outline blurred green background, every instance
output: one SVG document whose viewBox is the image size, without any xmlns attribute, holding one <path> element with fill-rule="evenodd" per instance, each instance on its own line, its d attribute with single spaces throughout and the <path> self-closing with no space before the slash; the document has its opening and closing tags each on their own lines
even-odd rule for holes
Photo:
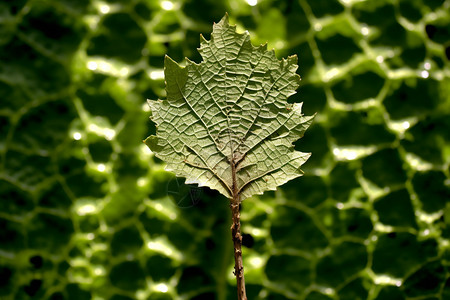
<svg viewBox="0 0 450 300">
<path fill-rule="evenodd" d="M 246 199 L 242 206 L 245 272 L 249 299 L 274 299 L 343 300 L 450 299 L 450 0 L 224 0 L 104 0 L 5 0 L 0 2 L 0 299 L 99 299 L 116 300 L 139 299 L 236 299 L 228 200 L 214 191 L 187 186 L 164 170 L 164 164 L 153 156 L 141 141 L 155 131 L 145 99 L 164 99 L 163 61 L 165 53 L 181 63 L 186 56 L 199 63 L 199 33 L 209 39 L 213 21 L 218 22 L 227 11 L 239 31 L 249 30 L 254 44 L 269 43 L 279 58 L 298 54 L 302 86 L 289 101 L 304 102 L 305 114 L 319 113 L 313 125 L 296 145 L 297 150 L 314 153 L 303 169 L 306 175 L 260 197 Z"/>
</svg>

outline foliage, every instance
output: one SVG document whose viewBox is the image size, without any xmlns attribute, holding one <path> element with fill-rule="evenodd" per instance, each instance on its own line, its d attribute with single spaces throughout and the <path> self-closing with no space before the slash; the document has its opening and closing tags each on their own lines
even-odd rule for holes
<svg viewBox="0 0 450 300">
<path fill-rule="evenodd" d="M 255 45 L 268 41 L 280 57 L 296 53 L 299 57 L 299 73 L 303 79 L 297 94 L 288 99 L 292 102 L 304 102 L 305 115 L 319 114 L 296 150 L 314 153 L 303 167 L 306 175 L 283 185 L 279 190 L 244 200 L 242 218 L 248 299 L 449 299 L 449 237 L 450 207 L 449 64 L 449 0 L 318 1 L 300 0 L 221 1 L 201 0 L 164 1 L 140 0 L 75 1 L 21 0 L 0 2 L 0 299 L 235 299 L 227 201 L 214 191 L 189 187 L 164 170 L 164 165 L 140 142 L 156 129 L 148 119 L 146 99 L 164 98 L 163 65 L 165 52 L 177 62 L 188 56 L 198 63 L 201 58 L 195 49 L 201 32 L 210 32 L 210 24 L 220 19 L 226 11 L 234 18 L 231 22 L 250 31 Z"/>
<path fill-rule="evenodd" d="M 265 46 L 255 47 L 251 44 L 249 34 L 238 34 L 234 26 L 229 26 L 227 14 L 214 28 L 210 42 L 203 39 L 199 50 L 204 59 L 202 63 L 196 64 L 188 60 L 185 69 L 166 56 L 165 62 L 165 73 L 167 96 L 167 101 L 149 101 L 152 113 L 152 119 L 157 123 L 157 135 L 148 137 L 145 142 L 156 155 L 167 163 L 167 170 L 173 170 L 177 176 L 186 177 L 186 183 L 193 183 L 214 189 L 230 199 L 237 194 L 240 201 L 268 190 L 273 190 L 278 186 L 301 175 L 300 167 L 311 154 L 294 151 L 292 143 L 300 138 L 312 121 L 312 117 L 303 117 L 300 104 L 287 104 L 286 99 L 294 94 L 299 84 L 300 78 L 295 72 L 297 68 L 297 56 L 292 56 L 281 61 L 277 60 L 274 51 L 267 51 Z"/>
</svg>

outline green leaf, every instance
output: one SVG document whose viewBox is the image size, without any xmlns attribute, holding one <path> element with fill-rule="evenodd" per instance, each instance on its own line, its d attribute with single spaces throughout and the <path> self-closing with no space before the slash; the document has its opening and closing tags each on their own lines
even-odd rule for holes
<svg viewBox="0 0 450 300">
<path fill-rule="evenodd" d="M 166 55 L 165 62 L 165 72 L 167 100 L 149 101 L 152 113 L 151 119 L 157 124 L 157 136 L 151 136 L 144 140 L 156 156 L 167 163 L 166 169 L 181 177 L 186 177 L 186 183 L 194 183 L 217 190 L 228 198 L 232 198 L 234 193 L 239 194 L 242 200 L 256 194 L 261 194 L 301 175 L 300 167 L 311 155 L 294 150 L 292 143 L 302 137 L 305 131 L 312 122 L 313 116 L 307 117 L 302 115 L 301 104 L 287 104 L 287 98 L 295 93 L 300 81 L 300 76 L 295 73 L 298 67 L 296 55 L 281 60 L 277 59 L 273 50 L 267 51 L 267 45 L 255 47 L 251 44 L 248 32 L 241 34 L 236 32 L 235 26 L 229 26 L 227 14 L 218 24 L 214 24 L 211 40 L 207 41 L 202 36 L 199 51 L 204 61 L 198 64 L 188 60 L 184 69 Z"/>
</svg>

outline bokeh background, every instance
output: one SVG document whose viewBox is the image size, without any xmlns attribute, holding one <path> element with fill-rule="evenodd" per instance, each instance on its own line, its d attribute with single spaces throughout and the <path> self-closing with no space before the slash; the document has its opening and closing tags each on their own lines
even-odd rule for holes
<svg viewBox="0 0 450 300">
<path fill-rule="evenodd" d="M 319 113 L 313 125 L 295 148 L 313 155 L 304 166 L 305 176 L 292 181 L 273 192 L 245 200 L 242 206 L 242 227 L 244 234 L 244 261 L 249 299 L 355 300 L 450 299 L 450 11 L 450 0 L 435 0 L 163 0 L 5 0 L 0 5 L 0 299 L 102 300 L 156 299 L 210 299 L 227 300 L 236 298 L 228 200 L 211 190 L 188 186 L 164 170 L 164 163 L 154 157 L 141 141 L 155 131 L 145 99 L 164 99 L 163 61 L 165 53 L 181 63 L 186 56 L 199 63 L 199 33 L 208 38 L 213 26 L 228 11 L 231 24 L 237 24 L 238 31 L 249 30 L 254 44 L 269 43 L 279 58 L 298 54 L 302 86 L 289 101 L 304 102 L 305 114 Z"/>
</svg>

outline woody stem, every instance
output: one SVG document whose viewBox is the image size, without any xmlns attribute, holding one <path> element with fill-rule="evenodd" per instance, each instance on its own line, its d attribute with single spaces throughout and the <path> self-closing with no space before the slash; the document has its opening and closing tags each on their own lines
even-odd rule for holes
<svg viewBox="0 0 450 300">
<path fill-rule="evenodd" d="M 236 278 L 237 282 L 237 286 L 238 300 L 247 300 L 245 285 L 243 264 L 242 255 L 242 236 L 240 230 L 240 213 L 239 209 L 240 203 L 240 195 L 239 195 L 236 183 L 236 169 L 234 161 L 232 163 L 233 196 L 230 206 L 232 214 L 232 227 L 231 225 L 232 238 L 234 246 L 234 250 L 235 264 L 234 271 Z"/>
</svg>

